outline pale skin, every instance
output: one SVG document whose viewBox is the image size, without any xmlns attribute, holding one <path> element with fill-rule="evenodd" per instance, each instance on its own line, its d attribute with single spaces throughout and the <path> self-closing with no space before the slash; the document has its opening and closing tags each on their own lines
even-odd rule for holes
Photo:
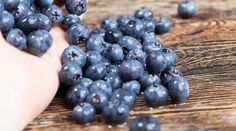
<svg viewBox="0 0 236 131">
<path fill-rule="evenodd" d="M 7 43 L 0 33 L 0 37 L 0 77 L 0 101 L 1 105 L 0 112 L 0 131 L 16 131 L 24 129 L 26 125 L 40 114 L 49 104 L 51 102 L 57 91 L 59 86 L 59 82 L 58 73 L 62 65 L 61 64 L 60 57 L 64 49 L 68 47 L 68 43 L 65 38 L 65 32 L 61 28 L 57 27 L 53 27 L 50 33 L 53 38 L 53 44 L 46 54 L 41 57 L 37 57 L 25 52 L 19 50 Z"/>
</svg>

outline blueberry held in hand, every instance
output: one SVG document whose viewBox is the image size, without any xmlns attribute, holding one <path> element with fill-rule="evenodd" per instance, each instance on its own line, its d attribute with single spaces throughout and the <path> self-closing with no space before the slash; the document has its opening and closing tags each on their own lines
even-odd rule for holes
<svg viewBox="0 0 236 131">
<path fill-rule="evenodd" d="M 13 29 L 14 23 L 15 25 L 15 20 L 13 15 L 7 11 L 3 11 L 3 12 L 0 16 L 0 29 L 3 34 L 6 34 L 12 27 Z"/>
<path fill-rule="evenodd" d="M 6 41 L 17 48 L 21 50 L 23 50 L 27 49 L 27 38 L 23 32 L 19 29 L 15 28 L 15 29 L 10 30 L 7 35 L 6 37 Z"/>
</svg>

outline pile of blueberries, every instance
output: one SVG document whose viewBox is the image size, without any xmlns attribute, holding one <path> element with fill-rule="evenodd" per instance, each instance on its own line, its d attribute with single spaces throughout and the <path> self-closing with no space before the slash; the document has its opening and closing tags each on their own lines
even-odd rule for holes
<svg viewBox="0 0 236 131">
<path fill-rule="evenodd" d="M 49 32 L 53 25 L 59 25 L 66 30 L 67 38 L 70 46 L 64 50 L 61 59 L 63 65 L 59 73 L 60 80 L 68 89 L 66 96 L 66 102 L 73 107 L 72 116 L 76 123 L 82 124 L 91 122 L 95 117 L 95 115 L 100 113 L 108 124 L 121 124 L 127 121 L 129 115 L 129 111 L 135 107 L 137 96 L 143 94 L 146 104 L 150 107 L 157 107 L 164 106 L 170 98 L 173 103 L 182 103 L 186 101 L 189 95 L 189 85 L 180 70 L 175 67 L 177 56 L 173 49 L 165 47 L 158 39 L 156 35 L 168 34 L 172 26 L 171 21 L 163 17 L 157 20 L 153 18 L 153 13 L 148 7 L 142 7 L 135 12 L 133 16 L 126 15 L 120 16 L 117 20 L 112 18 L 104 19 L 101 23 L 101 28 L 90 31 L 86 24 L 82 23 L 79 16 L 86 11 L 88 2 L 87 0 L 58 0 L 55 4 L 53 0 L 0 0 L 0 29 L 7 42 L 21 50 L 23 50 L 37 56 L 42 56 L 51 47 L 53 39 Z M 149 115 L 140 115 L 130 123 L 130 131 L 156 131 L 160 130 L 159 120 Z M 192 18 L 196 13 L 196 5 L 190 0 L 183 0 L 178 7 L 178 13 L 181 18 Z M 86 51 L 79 47 L 78 45 L 85 45 Z M 65 6 L 66 11 L 61 10 L 61 6 Z"/>
</svg>

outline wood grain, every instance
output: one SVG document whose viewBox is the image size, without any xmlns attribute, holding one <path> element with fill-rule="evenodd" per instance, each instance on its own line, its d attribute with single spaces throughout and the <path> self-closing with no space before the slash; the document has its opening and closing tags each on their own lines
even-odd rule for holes
<svg viewBox="0 0 236 131">
<path fill-rule="evenodd" d="M 134 10 L 144 5 L 149 7 L 155 11 L 155 18 L 162 16 L 169 18 L 173 21 L 174 26 L 170 34 L 160 36 L 160 40 L 167 46 L 176 49 L 178 56 L 178 66 L 184 73 L 190 84 L 191 95 L 185 104 L 174 105 L 170 103 L 166 106 L 160 108 L 150 109 L 145 105 L 142 96 L 139 97 L 135 108 L 130 114 L 129 120 L 133 118 L 138 114 L 151 114 L 160 119 L 161 123 L 161 128 L 163 131 L 170 130 L 182 131 L 183 130 L 229 130 L 236 131 L 236 12 L 236 0 L 195 0 L 199 10 L 197 16 L 192 19 L 186 20 L 182 20 L 176 16 L 176 10 L 178 1 L 174 0 L 90 0 L 90 4 L 84 19 L 85 23 L 89 24 L 90 28 L 93 29 L 97 27 L 103 18 L 110 17 L 116 18 L 120 15 L 125 14 L 133 14 Z M 99 131 L 112 130 L 128 130 L 128 125 L 121 127 L 113 126 L 112 128 L 107 126 L 99 114 L 95 121 L 87 125 L 75 125 L 71 119 L 71 110 L 65 105 L 62 93 L 59 92 L 56 97 L 50 105 L 39 117 L 29 124 L 25 130 L 65 131 L 82 130 L 94 130 Z"/>
</svg>

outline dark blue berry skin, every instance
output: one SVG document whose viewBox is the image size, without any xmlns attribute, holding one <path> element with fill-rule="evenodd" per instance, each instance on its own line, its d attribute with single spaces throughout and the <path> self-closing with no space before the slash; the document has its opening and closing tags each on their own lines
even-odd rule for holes
<svg viewBox="0 0 236 131">
<path fill-rule="evenodd" d="M 4 12 L 0 15 L 0 29 L 3 34 L 6 34 L 12 27 L 13 29 L 14 23 L 15 25 L 15 20 L 13 15 L 6 11 L 2 11 Z"/>
<path fill-rule="evenodd" d="M 169 32 L 172 26 L 172 22 L 169 20 L 165 18 L 161 18 L 155 22 L 156 24 L 155 33 L 159 35 L 161 35 Z"/>
<path fill-rule="evenodd" d="M 117 89 L 121 88 L 123 82 L 119 76 L 118 73 L 115 73 L 111 72 L 107 74 L 105 78 L 105 79 L 107 83 L 112 89 L 113 91 Z"/>
<path fill-rule="evenodd" d="M 17 23 L 18 27 L 25 33 L 27 34 L 33 31 L 40 30 L 45 30 L 49 31 L 51 29 L 52 25 L 51 21 L 46 15 L 39 13 L 35 13 L 37 14 L 32 14 L 25 17 L 20 18 Z"/>
<path fill-rule="evenodd" d="M 0 14 L 2 14 L 4 9 L 4 5 L 3 1 L 0 1 Z"/>
<path fill-rule="evenodd" d="M 171 78 L 178 76 L 183 77 L 183 75 L 181 71 L 175 67 L 174 66 L 170 66 L 172 67 L 169 67 L 162 72 L 160 77 L 161 79 L 162 84 L 168 87 L 168 83 L 173 79 Z"/>
<path fill-rule="evenodd" d="M 95 108 L 97 113 L 102 112 L 103 107 L 107 104 L 108 100 L 108 98 L 105 92 L 98 90 L 93 90 L 88 96 L 86 100 L 86 102 L 90 103 Z"/>
<path fill-rule="evenodd" d="M 70 44 L 77 45 L 85 43 L 88 37 L 90 32 L 87 26 L 88 25 L 86 25 L 82 23 L 74 23 L 74 24 L 70 26 L 70 27 L 67 31 L 67 36 Z"/>
<path fill-rule="evenodd" d="M 147 41 L 143 43 L 143 51 L 147 53 L 148 54 L 152 52 L 153 51 L 160 51 L 163 47 L 163 45 L 159 42 L 161 41 L 156 40 L 154 41 Z"/>
<path fill-rule="evenodd" d="M 66 0 L 65 2 L 65 6 L 69 13 L 78 15 L 79 16 L 84 13 L 87 9 L 88 0 Z"/>
<path fill-rule="evenodd" d="M 142 77 L 144 72 L 144 66 L 139 61 L 135 60 L 125 60 L 127 61 L 123 61 L 121 65 L 120 64 L 119 73 L 120 77 L 125 81 L 134 80 L 138 79 Z"/>
<path fill-rule="evenodd" d="M 112 18 L 106 18 L 108 19 L 104 19 L 101 24 L 101 28 L 106 29 L 104 30 L 113 29 L 117 29 L 118 28 L 118 24 L 117 20 L 116 20 Z"/>
<path fill-rule="evenodd" d="M 103 37 L 99 36 L 101 35 L 95 34 L 94 35 L 90 35 L 87 40 L 86 45 L 87 50 L 94 50 L 100 52 L 98 53 L 102 53 L 105 49 L 104 45 L 105 41 L 104 41 Z"/>
<path fill-rule="evenodd" d="M 79 64 L 80 67 L 83 67 L 85 65 L 86 61 L 86 52 L 85 54 L 84 50 L 77 46 L 73 45 L 72 45 L 68 47 L 63 51 L 62 56 L 62 62 L 63 64 L 69 62 L 73 61 Z"/>
<path fill-rule="evenodd" d="M 155 20 L 153 19 L 149 19 L 147 18 L 142 20 L 144 24 L 146 32 L 147 31 L 154 32 L 155 30 L 156 25 L 155 24 Z"/>
<path fill-rule="evenodd" d="M 134 20 L 137 19 L 133 16 L 132 16 L 123 15 L 119 17 L 117 21 L 118 23 L 118 27 L 120 27 L 127 24 L 130 20 Z"/>
<path fill-rule="evenodd" d="M 30 8 L 30 3 L 24 0 L 22 1 L 20 1 L 19 5 L 17 7 L 12 13 L 14 16 L 16 21 L 21 18 L 31 14 L 33 14 L 33 12 Z"/>
<path fill-rule="evenodd" d="M 55 0 L 36 0 L 37 4 L 38 5 L 42 8 L 46 8 L 53 4 L 53 1 Z"/>
<path fill-rule="evenodd" d="M 25 50 L 27 47 L 27 39 L 24 33 L 19 29 L 15 28 L 15 29 L 10 30 L 7 35 L 6 37 L 6 41 L 17 48 L 21 50 Z"/>
<path fill-rule="evenodd" d="M 102 62 L 102 58 L 101 54 L 97 51 L 90 50 L 92 51 L 87 51 L 86 54 L 87 57 L 86 66 L 89 66 L 95 64 L 99 62 Z"/>
<path fill-rule="evenodd" d="M 155 33 L 150 31 L 146 31 L 142 37 L 142 42 L 145 43 L 156 41 L 159 40 L 156 38 L 156 34 Z"/>
<path fill-rule="evenodd" d="M 84 88 L 88 88 L 93 82 L 91 79 L 87 78 L 83 78 L 80 80 L 78 85 Z"/>
<path fill-rule="evenodd" d="M 27 39 L 28 43 L 27 42 L 28 46 L 27 44 L 28 48 L 28 51 L 32 54 L 37 56 L 41 56 L 46 53 L 48 49 L 52 46 L 53 39 L 51 35 L 50 35 L 48 31 L 44 30 L 36 30 L 38 31 L 34 31 L 29 34 Z"/>
<path fill-rule="evenodd" d="M 149 18 L 153 18 L 153 13 L 149 8 L 145 7 L 142 7 L 136 11 L 134 15 L 135 17 L 140 19 Z"/>
<path fill-rule="evenodd" d="M 17 8 L 17 7 L 20 2 L 20 0 L 2 0 L 2 1 L 4 4 L 4 9 L 8 11 L 11 11 Z"/>
<path fill-rule="evenodd" d="M 163 53 L 164 52 L 158 51 L 152 51 L 151 53 L 147 54 L 146 63 L 147 68 L 153 73 L 158 74 L 165 70 L 167 65 L 167 61 Z"/>
<path fill-rule="evenodd" d="M 98 34 L 99 35 L 103 38 L 105 37 L 105 34 L 106 30 L 102 28 L 98 29 L 96 29 L 91 32 L 90 35 Z"/>
<path fill-rule="evenodd" d="M 124 56 L 123 50 L 121 46 L 118 44 L 112 44 L 110 45 L 109 45 L 107 49 L 106 49 L 104 54 L 106 58 L 110 60 L 112 62 L 118 62 L 122 60 L 123 60 Z"/>
<path fill-rule="evenodd" d="M 81 103 L 76 106 L 74 108 L 72 112 L 72 117 L 76 123 L 81 124 L 83 124 L 91 122 L 95 117 L 96 113 L 95 109 L 91 104 L 87 103 Z"/>
<path fill-rule="evenodd" d="M 180 17 L 185 19 L 190 18 L 196 15 L 197 9 L 196 5 L 191 1 L 193 0 L 183 0 L 183 1 L 179 3 L 178 8 L 178 14 Z"/>
<path fill-rule="evenodd" d="M 121 101 L 119 99 L 115 99 L 115 100 L 109 102 L 104 106 L 103 110 L 102 115 L 106 122 L 110 124 L 121 124 L 127 121 L 129 114 L 129 107 Z"/>
<path fill-rule="evenodd" d="M 73 107 L 80 103 L 84 102 L 89 94 L 89 93 L 88 89 L 83 87 L 79 85 L 75 85 L 77 86 L 74 86 L 68 89 L 67 93 L 66 94 L 66 100 L 67 104 Z"/>
<path fill-rule="evenodd" d="M 141 86 L 139 82 L 135 80 L 130 81 L 125 83 L 123 83 L 122 88 L 130 90 L 136 94 L 139 94 L 141 89 Z"/>
<path fill-rule="evenodd" d="M 160 131 L 160 124 L 159 120 L 150 115 L 140 115 L 136 117 L 136 118 L 131 121 L 130 126 L 130 131 Z"/>
<path fill-rule="evenodd" d="M 142 46 L 140 42 L 136 39 L 130 36 L 123 36 L 123 38 L 122 36 L 118 42 L 118 43 L 123 49 L 125 54 L 126 53 L 127 53 L 132 50 L 137 49 L 142 49 Z"/>
<path fill-rule="evenodd" d="M 108 83 L 106 81 L 102 80 L 96 80 L 98 81 L 94 81 L 89 87 L 89 91 L 91 92 L 95 90 L 103 91 L 109 98 L 112 94 L 112 89 Z"/>
<path fill-rule="evenodd" d="M 104 78 L 105 78 L 105 77 L 107 74 L 106 64 L 103 62 L 98 62 L 100 63 L 96 63 L 90 66 L 86 69 L 85 76 L 95 81 L 96 80 L 100 80 Z"/>
<path fill-rule="evenodd" d="M 65 16 L 63 21 L 62 22 L 62 27 L 67 30 L 69 27 L 75 23 L 80 23 L 81 22 L 80 17 L 74 14 L 69 14 Z"/>
<path fill-rule="evenodd" d="M 120 88 L 122 89 L 118 89 L 113 93 L 111 98 L 110 101 L 115 101 L 113 100 L 118 99 L 122 101 L 127 105 L 128 105 L 129 109 L 131 110 L 134 106 L 136 103 L 136 94 L 132 91 L 128 89 Z"/>
<path fill-rule="evenodd" d="M 154 74 L 148 74 L 147 72 L 145 73 L 144 73 L 143 77 L 139 79 L 140 85 L 141 83 L 142 90 L 144 90 L 151 86 L 151 84 L 152 86 L 155 81 L 155 83 L 159 83 L 160 85 L 161 81 L 161 80 L 159 76 Z"/>
<path fill-rule="evenodd" d="M 43 12 L 45 15 L 49 17 L 53 24 L 58 24 L 62 22 L 64 18 L 64 14 L 62 9 L 56 5 L 50 5 L 50 6 L 44 9 Z"/>
<path fill-rule="evenodd" d="M 145 27 L 143 22 L 141 20 L 137 19 L 135 20 L 131 20 L 126 24 L 120 27 L 121 32 L 125 35 L 128 35 L 136 38 L 140 38 L 144 35 L 145 31 Z"/>
<path fill-rule="evenodd" d="M 111 43 L 117 43 L 122 36 L 122 32 L 121 34 L 120 30 L 116 29 L 109 29 L 107 30 L 106 30 L 104 38 L 105 41 Z"/>
<path fill-rule="evenodd" d="M 107 70 L 108 74 L 110 73 L 114 73 L 118 74 L 119 70 L 119 65 L 111 64 L 107 66 Z"/>
<path fill-rule="evenodd" d="M 167 48 L 163 48 L 162 51 L 163 52 L 165 57 L 167 61 L 167 67 L 173 66 L 177 64 L 176 63 L 177 56 L 175 52 L 176 51 L 171 50 L 173 49 Z"/>
<path fill-rule="evenodd" d="M 175 78 L 174 76 L 168 84 L 168 86 L 169 94 L 171 98 L 174 103 L 182 103 L 186 101 L 189 96 L 190 91 L 189 89 L 189 85 L 187 81 L 184 77 L 176 76 Z"/>
<path fill-rule="evenodd" d="M 144 66 L 146 63 L 146 53 L 143 51 L 139 49 L 135 49 L 130 51 L 129 52 L 126 56 L 126 60 L 137 60 L 143 64 Z"/>
<path fill-rule="evenodd" d="M 167 102 L 169 97 L 168 90 L 163 86 L 154 82 L 154 84 L 147 88 L 144 93 L 144 98 L 148 106 L 153 107 L 157 107 L 164 106 Z"/>
<path fill-rule="evenodd" d="M 68 86 L 72 86 L 77 85 L 80 81 L 81 77 L 82 79 L 83 73 L 81 67 L 77 64 L 79 63 L 73 62 L 67 62 L 69 63 L 65 63 L 62 67 L 59 73 L 60 81 L 66 85 Z"/>
</svg>

